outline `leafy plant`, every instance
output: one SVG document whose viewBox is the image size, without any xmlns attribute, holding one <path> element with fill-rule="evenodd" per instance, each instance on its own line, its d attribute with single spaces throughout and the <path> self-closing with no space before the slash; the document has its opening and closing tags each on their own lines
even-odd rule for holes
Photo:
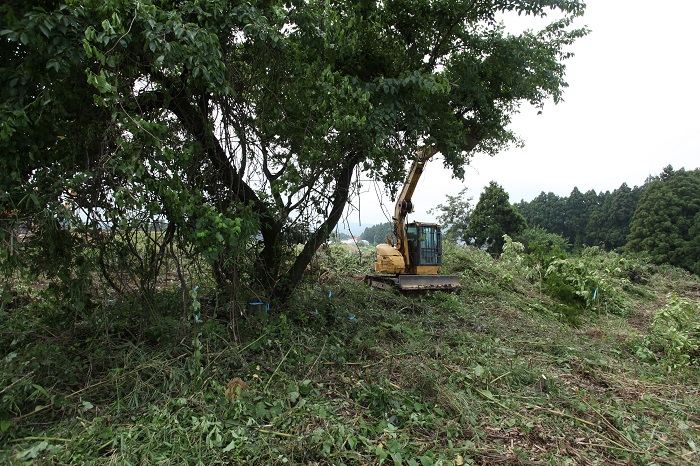
<svg viewBox="0 0 700 466">
<path fill-rule="evenodd" d="M 545 273 L 552 261 L 565 258 L 567 250 L 569 246 L 566 240 L 561 236 L 553 233 L 549 233 L 541 227 L 534 227 L 526 229 L 519 234 L 514 236 L 515 240 L 521 243 L 525 246 L 525 254 L 524 261 L 526 265 L 536 272 L 533 276 L 542 280 Z"/>
<path fill-rule="evenodd" d="M 697 303 L 693 303 L 688 300 L 674 296 L 668 304 L 654 314 L 650 327 L 650 334 L 644 339 L 644 346 L 639 354 L 645 359 L 649 359 L 650 354 L 644 350 L 645 348 L 654 353 L 665 356 L 661 360 L 665 366 L 670 371 L 676 368 L 700 364 L 700 308 Z"/>
<path fill-rule="evenodd" d="M 622 267 L 626 261 L 613 253 L 606 253 L 599 248 L 593 247 L 584 249 L 580 258 L 556 259 L 552 261 L 546 271 L 544 278 L 545 287 L 551 294 L 567 304 L 579 306 L 584 309 L 602 309 L 612 313 L 625 313 L 625 305 L 620 292 L 621 286 L 628 282 Z"/>
</svg>

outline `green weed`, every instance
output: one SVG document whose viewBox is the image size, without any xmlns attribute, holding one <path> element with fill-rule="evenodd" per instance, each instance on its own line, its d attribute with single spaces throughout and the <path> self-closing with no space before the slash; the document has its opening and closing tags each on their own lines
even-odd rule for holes
<svg viewBox="0 0 700 466">
<path fill-rule="evenodd" d="M 650 333 L 645 338 L 642 345 L 637 348 L 637 355 L 642 359 L 648 361 L 660 361 L 670 371 L 680 367 L 685 367 L 693 365 L 697 366 L 700 361 L 700 305 L 686 299 L 675 296 L 664 307 L 655 313 L 650 326 Z"/>
</svg>

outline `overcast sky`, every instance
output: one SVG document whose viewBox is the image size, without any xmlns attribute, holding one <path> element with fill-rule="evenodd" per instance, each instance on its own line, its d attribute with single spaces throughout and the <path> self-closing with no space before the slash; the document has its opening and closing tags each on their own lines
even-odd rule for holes
<svg viewBox="0 0 700 466">
<path fill-rule="evenodd" d="M 413 198 L 416 208 L 411 220 L 431 221 L 435 218 L 425 212 L 445 201 L 445 195 L 456 195 L 464 186 L 475 204 L 484 187 L 492 180 L 500 184 L 510 196 L 511 202 L 530 201 L 543 191 L 567 197 L 575 186 L 583 192 L 593 189 L 597 192 L 617 189 L 624 181 L 631 186 L 642 185 L 649 174 L 659 174 L 669 163 L 675 168 L 695 169 L 700 167 L 700 39 L 696 28 L 700 17 L 700 0 L 671 0 L 662 3 L 650 0 L 587 0 L 586 14 L 576 22 L 592 31 L 569 49 L 576 55 L 565 62 L 567 67 L 564 101 L 556 105 L 549 101 L 540 116 L 534 108 L 524 107 L 514 119 L 511 128 L 526 143 L 523 149 L 512 148 L 493 157 L 478 155 L 467 168 L 464 181 L 453 179 L 443 167 L 440 155 L 429 163 Z M 366 182 L 359 202 L 360 210 L 349 214 L 347 221 L 368 226 L 389 220 L 383 213 L 393 211 L 393 200 L 376 192 L 374 184 Z"/>
</svg>

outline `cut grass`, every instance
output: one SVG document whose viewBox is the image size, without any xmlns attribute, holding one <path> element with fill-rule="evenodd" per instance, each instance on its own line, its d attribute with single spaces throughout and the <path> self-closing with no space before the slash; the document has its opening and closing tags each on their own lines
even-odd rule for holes
<svg viewBox="0 0 700 466">
<path fill-rule="evenodd" d="M 639 290 L 623 295 L 628 311 L 619 316 L 591 310 L 578 315 L 576 327 L 557 311 L 559 304 L 515 273 L 503 283 L 497 281 L 505 266 L 479 257 L 470 263 L 478 278 L 458 294 L 432 293 L 408 296 L 376 290 L 342 276 L 325 276 L 323 284 L 305 284 L 286 308 L 241 325 L 240 340 L 233 340 L 225 323 L 211 318 L 199 326 L 181 323 L 179 303 L 156 309 L 163 325 L 147 333 L 138 328 L 144 320 L 129 318 L 121 307 L 95 309 L 89 333 L 81 322 L 56 333 L 47 325 L 39 299 L 6 312 L 0 333 L 4 381 L 0 387 L 1 461 L 11 464 L 451 464 L 697 464 L 700 439 L 700 396 L 697 365 L 669 370 L 661 353 L 656 363 L 644 362 L 634 352 L 648 331 L 651 314 L 664 306 L 672 292 L 699 303 L 697 277 L 662 268 Z M 203 315 L 217 315 L 214 309 L 203 309 Z"/>
</svg>

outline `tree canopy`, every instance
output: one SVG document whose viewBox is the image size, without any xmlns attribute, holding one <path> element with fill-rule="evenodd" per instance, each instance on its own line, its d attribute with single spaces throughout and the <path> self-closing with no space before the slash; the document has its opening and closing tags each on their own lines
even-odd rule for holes
<svg viewBox="0 0 700 466">
<path fill-rule="evenodd" d="M 697 237 L 700 232 L 700 170 L 687 171 L 682 169 L 676 171 L 669 165 L 664 170 L 661 175 L 648 180 L 646 188 L 637 205 L 630 227 L 627 249 L 646 253 L 656 263 L 668 263 L 700 274 L 700 242 Z"/>
<path fill-rule="evenodd" d="M 467 238 L 477 246 L 485 246 L 487 250 L 493 254 L 501 254 L 505 242 L 503 235 L 513 236 L 523 231 L 527 226 L 525 219 L 518 211 L 516 207 L 510 204 L 508 195 L 500 185 L 492 180 L 482 193 L 469 219 L 469 226 L 467 230 Z"/>
<path fill-rule="evenodd" d="M 446 195 L 446 200 L 444 204 L 440 204 L 427 212 L 437 214 L 436 217 L 444 232 L 445 239 L 452 241 L 459 241 L 468 242 L 467 233 L 469 225 L 469 220 L 472 210 L 471 202 L 472 198 L 467 196 L 467 192 L 468 188 L 463 188 L 456 196 Z"/>
<path fill-rule="evenodd" d="M 606 192 L 599 195 L 601 199 L 600 205 L 590 213 L 586 237 L 589 245 L 603 245 L 605 249 L 616 249 L 621 248 L 626 244 L 634 211 L 641 196 L 642 188 L 638 187 L 631 188 L 624 182 L 619 188 L 611 192 Z"/>
<path fill-rule="evenodd" d="M 394 188 L 403 180 L 405 165 L 424 144 L 436 148 L 457 177 L 474 152 L 492 154 L 518 140 L 507 126 L 523 101 L 540 107 L 549 99 L 560 100 L 564 87 L 566 47 L 587 32 L 571 24 L 584 10 L 583 1 L 541 0 L 480 2 L 449 0 L 326 1 L 306 0 L 232 2 L 227 0 L 111 0 L 7 1 L 1 7 L 0 58 L 0 200 L 4 210 L 32 220 L 36 233 L 29 245 L 45 260 L 33 265 L 45 272 L 55 270 L 57 261 L 72 271 L 86 247 L 96 248 L 102 272 L 109 278 L 112 263 L 127 254 L 149 277 L 172 241 L 180 240 L 210 262 L 221 286 L 230 286 L 244 273 L 249 283 L 273 300 L 283 301 L 300 279 L 314 253 L 336 226 L 362 171 Z M 505 12 L 553 18 L 545 29 L 512 35 L 496 19 Z M 129 233 L 156 221 L 167 225 L 164 241 L 143 257 Z M 87 234 L 68 234 L 68 225 Z"/>
<path fill-rule="evenodd" d="M 527 222 L 530 227 L 540 226 L 549 232 L 564 236 L 565 225 L 566 197 L 565 199 L 552 192 L 547 193 L 542 192 L 530 202 L 522 202 L 515 204 L 519 212 L 525 217 Z"/>
</svg>

